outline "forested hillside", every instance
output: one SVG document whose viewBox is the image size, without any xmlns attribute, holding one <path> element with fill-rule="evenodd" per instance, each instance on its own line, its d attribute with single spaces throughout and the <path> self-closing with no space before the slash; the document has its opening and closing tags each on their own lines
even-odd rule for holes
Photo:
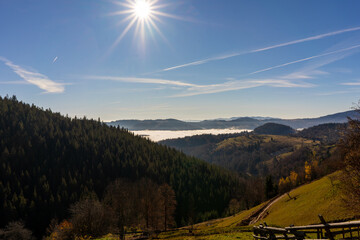
<svg viewBox="0 0 360 240">
<path fill-rule="evenodd" d="M 243 175 L 245 174 L 253 176 L 264 176 L 271 175 L 277 178 L 289 175 L 291 171 L 296 171 L 301 172 L 304 167 L 305 162 L 317 161 L 319 165 L 322 164 L 321 171 L 325 174 L 329 173 L 337 169 L 338 155 L 335 144 L 319 141 L 329 135 L 324 134 L 320 140 L 315 140 L 315 138 L 310 138 L 310 132 L 303 134 L 309 138 L 302 138 L 300 134 L 292 136 L 266 135 L 262 135 L 251 133 L 244 133 L 233 135 L 221 135 L 217 136 L 205 135 L 182 138 L 183 139 L 172 139 L 162 141 L 159 143 L 184 151 L 186 154 L 200 158 L 208 162 L 216 164 L 237 172 Z M 319 134 L 314 136 L 320 137 Z M 328 138 L 325 139 L 331 139 L 334 137 Z"/>
<path fill-rule="evenodd" d="M 347 125 L 347 123 L 330 123 L 326 124 L 322 124 L 312 127 L 304 129 L 293 135 L 296 136 L 311 139 L 318 140 L 324 143 L 332 144 L 337 143 L 342 136 L 342 132 L 346 129 Z"/>
<path fill-rule="evenodd" d="M 21 219 L 25 221 L 26 226 L 33 230 L 37 236 L 41 236 L 52 218 L 56 218 L 60 220 L 68 216 L 68 209 L 70 205 L 89 193 L 95 193 L 101 200 L 105 189 L 111 182 L 120 177 L 134 181 L 146 177 L 159 184 L 167 183 L 175 190 L 177 205 L 175 219 L 178 226 L 189 222 L 191 217 L 194 221 L 202 221 L 209 218 L 221 216 L 235 191 L 242 189 L 238 177 L 226 170 L 185 155 L 171 148 L 159 145 L 130 133 L 126 130 L 108 126 L 98 121 L 65 117 L 57 113 L 20 102 L 14 97 L 0 98 L 0 228 L 10 221 Z"/>
<path fill-rule="evenodd" d="M 288 135 L 296 132 L 295 131 L 295 130 L 288 126 L 280 124 L 274 123 L 267 123 L 263 125 L 256 128 L 255 128 L 253 132 L 257 134 L 261 134 L 278 135 Z"/>
</svg>

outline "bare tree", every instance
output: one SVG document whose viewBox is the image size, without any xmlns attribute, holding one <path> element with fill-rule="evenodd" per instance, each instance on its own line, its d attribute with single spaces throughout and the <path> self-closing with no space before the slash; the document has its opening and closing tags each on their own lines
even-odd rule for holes
<svg viewBox="0 0 360 240">
<path fill-rule="evenodd" d="M 161 216 L 164 229 L 166 231 L 168 227 L 172 227 L 175 223 L 174 219 L 174 215 L 176 208 L 176 198 L 174 190 L 167 184 L 162 184 L 159 189 L 160 199 L 160 216 Z"/>
<path fill-rule="evenodd" d="M 89 235 L 93 237 L 98 237 L 108 233 L 111 225 L 108 212 L 106 208 L 96 199 L 92 198 L 87 198 L 76 203 L 70 207 L 71 217 L 70 221 L 72 224 L 75 235 L 83 236 L 85 235 Z"/>
<path fill-rule="evenodd" d="M 133 183 L 125 179 L 118 179 L 107 187 L 104 199 L 104 203 L 109 206 L 114 215 L 115 224 L 119 235 L 119 239 L 125 239 L 125 227 L 137 223 L 138 213 L 137 209 L 139 204 L 135 194 L 137 186 Z"/>
<path fill-rule="evenodd" d="M 356 211 L 360 212 L 360 120 L 348 118 L 348 126 L 343 137 L 340 141 L 339 146 L 341 152 L 342 160 L 344 167 L 343 171 L 344 175 L 342 179 L 342 188 L 344 192 L 344 199 L 349 207 Z M 359 106 L 357 110 L 359 113 Z"/>
<path fill-rule="evenodd" d="M 240 203 L 237 199 L 233 198 L 234 199 L 231 199 L 229 203 L 228 210 L 230 215 L 234 215 L 240 211 L 241 205 L 240 207 Z"/>
<path fill-rule="evenodd" d="M 31 231 L 25 228 L 23 222 L 19 221 L 15 222 L 10 222 L 4 229 L 0 229 L 0 239 L 9 240 L 29 240 L 33 239 Z"/>
<path fill-rule="evenodd" d="M 145 178 L 141 180 L 138 183 L 140 195 L 140 202 L 142 217 L 144 221 L 144 225 L 146 229 L 149 229 L 156 230 L 159 228 L 160 216 L 160 198 L 158 190 L 159 186 L 149 179 Z"/>
</svg>

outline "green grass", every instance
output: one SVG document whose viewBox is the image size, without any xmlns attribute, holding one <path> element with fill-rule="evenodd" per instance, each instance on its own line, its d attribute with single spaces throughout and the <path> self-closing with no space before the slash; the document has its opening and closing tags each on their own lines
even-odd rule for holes
<svg viewBox="0 0 360 240">
<path fill-rule="evenodd" d="M 188 240 L 202 240 L 200 239 L 207 240 L 217 239 L 224 240 L 241 239 L 248 240 L 252 239 L 252 226 L 237 226 L 241 221 L 246 218 L 252 213 L 261 207 L 264 203 L 249 210 L 243 211 L 233 216 L 225 218 L 213 220 L 197 224 L 192 227 L 184 227 L 175 231 L 160 234 L 158 237 L 161 239 Z"/>
<path fill-rule="evenodd" d="M 285 196 L 273 205 L 269 210 L 269 214 L 266 218 L 262 220 L 271 225 L 281 226 L 314 224 L 319 222 L 318 214 L 323 215 L 326 221 L 331 221 L 354 218 L 357 214 L 350 209 L 345 208 L 344 204 L 341 197 L 339 175 L 340 177 L 341 172 L 337 172 L 318 180 L 300 187 L 290 192 L 291 199 L 287 196 Z"/>
<path fill-rule="evenodd" d="M 95 239 L 96 240 L 118 240 L 118 236 L 117 235 L 109 234 L 101 238 Z"/>
</svg>

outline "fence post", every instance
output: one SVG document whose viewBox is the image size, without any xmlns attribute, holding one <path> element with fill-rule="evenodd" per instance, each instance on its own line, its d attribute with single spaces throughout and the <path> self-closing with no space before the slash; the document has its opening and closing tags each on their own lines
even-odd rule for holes
<svg viewBox="0 0 360 240">
<path fill-rule="evenodd" d="M 334 240 L 334 238 L 331 233 L 329 226 L 326 222 L 322 215 L 318 215 L 319 218 L 322 223 L 323 224 L 324 224 L 325 229 L 327 236 L 330 240 Z"/>
</svg>

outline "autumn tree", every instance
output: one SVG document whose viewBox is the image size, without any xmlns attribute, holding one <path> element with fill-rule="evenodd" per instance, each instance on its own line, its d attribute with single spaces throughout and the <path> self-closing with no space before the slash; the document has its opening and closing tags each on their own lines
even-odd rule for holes
<svg viewBox="0 0 360 240">
<path fill-rule="evenodd" d="M 49 228 L 47 230 L 49 236 L 42 238 L 45 240 L 69 240 L 74 239 L 74 231 L 73 226 L 69 221 L 65 220 L 64 220 L 60 223 L 56 223 L 58 222 L 54 219 L 53 219 L 50 224 Z"/>
<path fill-rule="evenodd" d="M 299 182 L 299 178 L 297 173 L 295 171 L 291 171 L 289 178 L 291 185 L 292 189 L 293 188 L 297 186 Z"/>
<path fill-rule="evenodd" d="M 342 179 L 343 185 L 344 196 L 346 202 L 348 206 L 352 208 L 353 210 L 360 211 L 360 120 L 348 118 L 348 126 L 345 132 L 343 137 L 340 141 L 339 146 L 341 154 L 342 161 L 344 165 L 343 171 L 344 175 Z M 357 110 L 359 113 L 359 105 Z"/>
<path fill-rule="evenodd" d="M 289 177 L 285 177 L 287 178 L 280 178 L 278 186 L 279 186 L 279 192 L 282 193 L 289 192 L 291 189 L 291 182 Z"/>
<path fill-rule="evenodd" d="M 311 181 L 312 175 L 312 167 L 308 162 L 307 160 L 304 165 L 305 179 L 305 181 L 309 181 L 307 182 Z"/>
<path fill-rule="evenodd" d="M 291 171 L 289 176 L 285 178 L 280 178 L 278 186 L 279 188 L 279 192 L 282 193 L 288 192 L 292 189 L 296 187 L 299 183 L 299 175 L 295 171 Z"/>
<path fill-rule="evenodd" d="M 167 184 L 162 184 L 159 189 L 160 199 L 160 209 L 161 213 L 160 214 L 162 221 L 165 232 L 166 231 L 168 227 L 172 227 L 175 223 L 174 219 L 174 215 L 176 208 L 176 204 L 177 204 L 174 190 Z"/>
</svg>

